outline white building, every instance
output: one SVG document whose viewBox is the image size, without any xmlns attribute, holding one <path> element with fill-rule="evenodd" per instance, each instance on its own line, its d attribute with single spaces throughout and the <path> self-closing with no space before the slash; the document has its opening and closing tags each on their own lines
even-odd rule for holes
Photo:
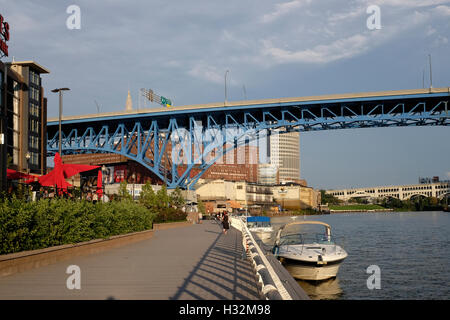
<svg viewBox="0 0 450 320">
<path fill-rule="evenodd" d="M 262 184 L 275 184 L 287 182 L 300 182 L 300 147 L 299 132 L 290 132 L 279 134 L 280 130 L 275 128 L 268 137 L 267 153 L 270 158 L 270 162 L 266 164 L 260 164 L 258 167 L 258 182 Z"/>
</svg>

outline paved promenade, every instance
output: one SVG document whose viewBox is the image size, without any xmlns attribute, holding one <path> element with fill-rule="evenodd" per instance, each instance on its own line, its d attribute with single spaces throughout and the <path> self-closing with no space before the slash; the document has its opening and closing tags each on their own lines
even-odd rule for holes
<svg viewBox="0 0 450 320">
<path fill-rule="evenodd" d="M 242 234 L 231 227 L 227 235 L 221 234 L 221 226 L 213 221 L 203 221 L 203 223 L 185 227 L 156 231 L 151 239 L 108 250 L 97 254 L 78 257 L 35 269 L 0 278 L 0 299 L 139 299 L 164 300 L 173 299 L 216 300 L 248 300 L 259 299 L 255 280 L 249 260 L 242 260 Z M 81 270 L 81 290 L 69 290 L 65 284 L 70 275 L 65 272 L 69 265 L 78 265 Z"/>
</svg>

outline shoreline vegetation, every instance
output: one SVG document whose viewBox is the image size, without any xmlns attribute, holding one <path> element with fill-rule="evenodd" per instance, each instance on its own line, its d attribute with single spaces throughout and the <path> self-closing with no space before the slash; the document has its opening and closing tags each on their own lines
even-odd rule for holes
<svg viewBox="0 0 450 320">
<path fill-rule="evenodd" d="M 126 188 L 126 184 L 121 185 L 119 193 L 114 200 L 107 202 L 96 202 L 85 200 L 56 197 L 52 199 L 42 199 L 35 201 L 27 201 L 23 198 L 14 196 L 0 198 L 0 255 L 30 250 L 42 249 L 65 244 L 73 244 L 98 239 L 106 239 L 112 236 L 122 235 L 152 229 L 154 223 L 165 223 L 186 221 L 187 213 L 180 209 L 185 204 L 180 190 L 175 190 L 169 196 L 164 185 L 156 194 L 150 184 L 144 186 L 139 201 L 133 201 Z"/>
</svg>

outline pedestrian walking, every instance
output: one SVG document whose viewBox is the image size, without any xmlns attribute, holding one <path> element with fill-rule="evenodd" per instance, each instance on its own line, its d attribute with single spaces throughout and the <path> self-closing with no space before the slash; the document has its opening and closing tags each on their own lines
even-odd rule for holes
<svg viewBox="0 0 450 320">
<path fill-rule="evenodd" d="M 201 224 L 202 222 L 203 216 L 201 212 L 199 212 L 198 215 L 198 223 Z"/>
<path fill-rule="evenodd" d="M 226 234 L 227 234 L 227 232 L 229 228 L 229 219 L 227 214 L 224 210 L 223 215 L 222 223 L 223 227 L 223 233 Z"/>
</svg>

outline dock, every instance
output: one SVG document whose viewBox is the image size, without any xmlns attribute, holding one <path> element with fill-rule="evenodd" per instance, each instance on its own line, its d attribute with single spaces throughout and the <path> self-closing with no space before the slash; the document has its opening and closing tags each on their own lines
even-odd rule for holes
<svg viewBox="0 0 450 320">
<path fill-rule="evenodd" d="M 0 300 L 213 300 L 266 300 L 251 262 L 246 255 L 241 231 L 231 227 L 227 234 L 223 234 L 221 225 L 213 220 L 205 220 L 200 224 L 185 224 L 180 227 L 153 231 L 151 238 L 129 243 L 94 253 L 69 257 L 61 261 L 0 277 Z M 71 273 L 66 273 L 68 266 L 78 266 L 80 271 L 80 289 L 69 289 L 67 283 Z"/>
<path fill-rule="evenodd" d="M 260 299 L 252 267 L 248 260 L 243 259 L 241 233 L 232 227 L 226 235 L 222 233 L 221 226 L 212 220 L 207 220 L 200 224 L 156 231 L 151 239 L 145 240 L 104 251 L 97 254 L 76 257 L 0 278 L 0 299 L 64 299 L 105 299 L 196 300 L 256 300 Z M 66 272 L 68 265 L 79 266 L 81 273 L 81 289 L 68 289 L 66 283 L 69 276 Z"/>
</svg>

